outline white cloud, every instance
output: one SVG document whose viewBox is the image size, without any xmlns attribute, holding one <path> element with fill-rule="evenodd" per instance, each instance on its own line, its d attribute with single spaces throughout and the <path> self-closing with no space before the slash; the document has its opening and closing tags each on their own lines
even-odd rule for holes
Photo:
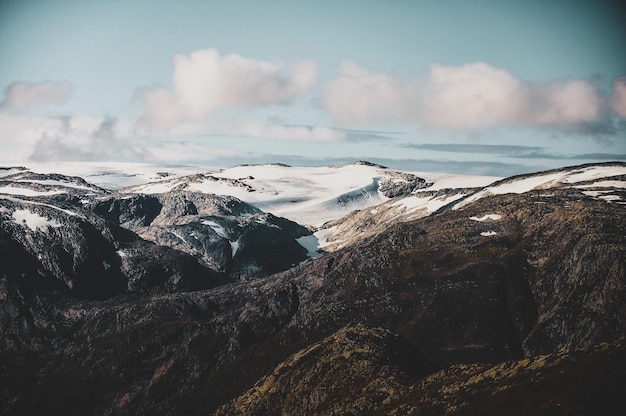
<svg viewBox="0 0 626 416">
<path fill-rule="evenodd" d="M 121 161 L 140 161 L 151 157 L 149 145 L 143 138 L 131 136 L 129 123 L 118 122 L 115 118 L 98 118 L 83 116 L 41 117 L 10 113 L 0 113 L 0 163 L 11 164 L 22 164 L 29 160 L 39 162 L 116 160 Z"/>
<path fill-rule="evenodd" d="M 143 106 L 143 112 L 139 124 L 150 129 L 167 129 L 184 122 L 204 119 L 215 110 L 221 108 L 248 108 L 285 102 L 307 94 L 316 83 L 317 75 L 317 65 L 311 61 L 300 61 L 284 63 L 255 60 L 232 54 L 221 56 L 216 49 L 197 50 L 189 55 L 176 54 L 173 59 L 174 70 L 173 90 L 161 87 L 145 88 L 138 91 L 138 97 Z"/>
<path fill-rule="evenodd" d="M 409 81 L 386 74 L 369 71 L 349 62 L 341 65 L 338 78 L 329 84 L 321 101 L 323 106 L 337 122 L 361 124 L 372 122 L 389 122 L 396 121 L 415 122 L 425 126 L 469 130 L 499 125 L 519 125 L 542 126 L 574 124 L 597 121 L 604 101 L 590 83 L 581 80 L 561 81 L 544 84 L 525 83 L 505 70 L 481 62 L 458 66 L 432 65 L 428 76 L 422 84 L 417 80 Z"/>
<path fill-rule="evenodd" d="M 613 83 L 613 87 L 614 91 L 613 96 L 611 100 L 611 109 L 616 113 L 623 117 L 626 117 L 626 76 L 622 76 L 614 79 Z"/>
<path fill-rule="evenodd" d="M 289 126 L 280 124 L 252 122 L 248 122 L 238 126 L 233 126 L 223 130 L 221 133 L 225 135 L 250 137 L 257 138 L 266 138 L 282 140 L 309 141 L 332 141 L 341 140 L 346 137 L 345 133 L 336 129 L 321 127 L 297 126 Z"/>
<path fill-rule="evenodd" d="M 526 124 L 548 125 L 553 124 L 571 124 L 592 122 L 598 119 L 603 102 L 597 91 L 590 83 L 580 80 L 554 82 L 547 85 L 532 85 L 527 87 L 519 99 L 525 105 L 525 112 L 520 115 L 520 122 Z M 524 97 L 528 97 L 527 101 L 523 101 Z"/>
<path fill-rule="evenodd" d="M 465 129 L 479 128 L 501 123 L 511 123 L 519 113 L 523 104 L 518 101 L 523 89 L 523 85 L 520 81 L 503 70 L 495 68 L 485 63 L 476 63 L 457 67 L 449 67 L 438 65 L 432 65 L 427 85 L 420 98 L 423 107 L 417 110 L 416 118 L 421 120 L 429 126 Z"/>
<path fill-rule="evenodd" d="M 66 102 L 70 97 L 73 91 L 73 87 L 69 83 L 56 81 L 34 82 L 14 82 L 7 87 L 4 92 L 4 97 L 0 103 L 0 112 L 21 112 L 42 104 L 60 104 Z"/>
<path fill-rule="evenodd" d="M 338 73 L 338 78 L 329 84 L 321 101 L 322 106 L 331 114 L 334 119 L 341 123 L 365 123 L 369 122 L 402 120 L 410 116 L 410 112 L 415 103 L 415 87 L 410 83 L 387 74 L 369 71 L 348 60 L 341 63 Z"/>
</svg>

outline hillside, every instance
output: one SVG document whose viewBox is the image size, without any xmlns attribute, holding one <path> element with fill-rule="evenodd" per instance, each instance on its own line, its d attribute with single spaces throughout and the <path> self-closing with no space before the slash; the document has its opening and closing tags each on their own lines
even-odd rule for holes
<svg viewBox="0 0 626 416">
<path fill-rule="evenodd" d="M 6 170 L 2 176 L 2 217 L 0 301 L 0 413 L 8 415 L 37 414 L 216 414 L 399 415 L 422 414 L 600 414 L 618 405 L 626 389 L 626 308 L 626 213 L 624 188 L 626 164 L 586 165 L 520 176 L 485 184 L 466 183 L 452 189 L 418 173 L 394 172 L 385 176 L 398 186 L 376 206 L 368 205 L 330 224 L 350 240 L 309 261 L 244 279 L 210 265 L 208 252 L 191 252 L 175 239 L 159 240 L 159 235 L 181 229 L 201 234 L 206 248 L 215 241 L 233 256 L 232 244 L 262 220 L 294 241 L 309 230 L 262 211 L 251 202 L 190 188 L 201 182 L 247 190 L 245 186 L 191 175 L 154 183 L 114 191 L 89 185 L 74 177 L 32 177 L 25 187 L 27 170 Z M 263 253 L 264 242 L 255 251 L 261 259 L 282 257 L 284 249 Z M 349 171 L 386 171 L 380 167 L 361 164 L 340 168 Z M 331 197 L 312 197 L 300 207 L 337 200 L 335 187 Z M 340 195 L 350 194 L 372 180 L 369 174 Z M 261 189 L 256 179 L 246 179 L 254 195 Z M 280 197 L 274 208 L 288 211 Z M 118 251 L 138 256 L 132 262 Z M 147 263 L 161 274 L 144 271 Z M 106 257 L 117 253 L 117 264 Z M 295 187 L 293 177 L 284 186 Z M 378 193 L 385 179 L 378 178 Z"/>
</svg>

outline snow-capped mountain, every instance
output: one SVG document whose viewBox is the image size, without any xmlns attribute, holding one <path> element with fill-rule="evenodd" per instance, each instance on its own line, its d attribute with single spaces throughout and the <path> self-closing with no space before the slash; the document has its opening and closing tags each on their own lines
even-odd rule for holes
<svg viewBox="0 0 626 416">
<path fill-rule="evenodd" d="M 357 162 L 352 164 L 332 167 L 293 167 L 281 164 L 259 165 L 244 165 L 207 173 L 158 181 L 121 189 L 120 191 L 128 193 L 155 194 L 175 190 L 234 196 L 267 212 L 290 219 L 303 225 L 317 227 L 330 220 L 334 220 L 354 210 L 381 203 L 392 197 L 409 194 L 413 191 L 428 185 L 425 180 L 413 174 L 389 169 L 382 166 L 364 162 Z"/>
<path fill-rule="evenodd" d="M 307 251 L 296 239 L 312 234 L 309 230 L 289 220 L 267 213 L 234 197 L 177 190 L 152 195 L 116 193 L 107 198 L 98 198 L 90 207 L 93 212 L 110 221 L 134 232 L 146 240 L 187 253 L 197 258 L 208 267 L 223 273 L 235 280 L 246 280 L 264 276 L 288 269 L 307 259 Z"/>
<path fill-rule="evenodd" d="M 329 409 L 357 414 L 498 414 L 524 398 L 522 413 L 594 413 L 602 396 L 601 414 L 620 403 L 626 357 L 625 330 L 626 163 L 611 163 L 580 166 L 501 179 L 397 171 L 363 163 L 333 168 L 294 168 L 270 165 L 182 173 L 151 167 L 119 179 L 133 186 L 96 186 L 75 176 L 18 168 L 0 169 L 0 380 L 12 381 L 0 384 L 0 413 L 10 415 L 37 414 L 44 408 L 49 414 L 326 414 Z M 262 210 L 262 206 L 307 220 L 307 227 Z M 325 242 L 324 253 L 313 253 Z"/>
<path fill-rule="evenodd" d="M 441 210 L 454 209 L 462 209 L 483 198 L 493 195 L 512 193 L 516 194 L 533 192 L 542 198 L 553 196 L 557 192 L 571 192 L 583 198 L 593 198 L 616 204 L 626 204 L 626 163 L 606 163 L 571 167 L 517 176 L 494 181 L 486 186 L 469 186 L 480 184 L 479 181 L 492 178 L 455 178 L 445 177 L 438 180 L 426 179 L 431 181 L 432 185 L 414 190 L 411 194 L 387 200 L 381 204 L 358 211 L 354 211 L 334 221 L 326 223 L 314 233 L 318 246 L 325 251 L 333 251 L 350 245 L 361 239 L 375 235 L 390 226 L 398 223 L 411 221 L 428 216 Z M 425 174 L 427 178 L 431 175 Z"/>
</svg>

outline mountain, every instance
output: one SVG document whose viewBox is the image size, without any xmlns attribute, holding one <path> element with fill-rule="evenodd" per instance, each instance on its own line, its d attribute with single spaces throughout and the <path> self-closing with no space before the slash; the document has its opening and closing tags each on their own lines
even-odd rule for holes
<svg viewBox="0 0 626 416">
<path fill-rule="evenodd" d="M 467 186 L 481 181 L 448 181 L 436 181 L 428 186 L 415 190 L 407 195 L 400 195 L 370 209 L 356 210 L 338 219 L 325 223 L 315 234 L 318 240 L 318 245 L 325 251 L 332 251 L 351 245 L 360 239 L 375 235 L 397 222 L 406 222 L 425 217 L 441 210 L 458 209 L 486 196 L 510 193 L 524 193 L 534 190 L 571 188 L 579 191 L 582 196 L 604 200 L 620 204 L 626 202 L 626 168 L 623 163 L 607 163 L 580 166 L 522 175 L 495 181 L 487 186 Z"/>
<path fill-rule="evenodd" d="M 144 258 L 174 266 L 184 257 L 208 273 L 209 254 L 190 255 L 179 245 L 160 242 L 156 236 L 183 228 L 187 242 L 192 229 L 227 249 L 238 231 L 270 215 L 259 211 L 261 203 L 287 213 L 289 204 L 281 196 L 296 193 L 297 173 L 287 179 L 284 173 L 293 169 L 285 166 L 239 167 L 244 173 L 274 171 L 275 179 L 236 179 L 253 189 L 197 175 L 176 177 L 184 187 L 173 189 L 168 178 L 136 188 L 47 195 L 2 194 L 2 259 L 0 287 L 0 413 L 9 415 L 32 414 L 296 414 L 319 415 L 348 414 L 575 414 L 608 413 L 619 405 L 626 390 L 626 308 L 626 210 L 624 206 L 626 164 L 587 165 L 509 178 L 492 183 L 462 182 L 443 176 L 403 172 L 383 173 L 387 169 L 363 164 L 337 168 L 303 168 L 302 185 L 313 195 L 300 202 L 306 218 L 329 217 L 351 242 L 279 273 L 225 283 L 211 279 L 213 287 L 203 289 L 171 283 L 99 297 L 71 289 L 66 282 L 84 278 L 67 266 L 55 275 L 36 256 L 46 254 L 46 245 L 33 243 L 68 228 L 86 233 L 90 223 L 115 254 L 123 243 L 147 246 L 173 254 L 164 260 L 159 252 L 142 251 Z M 360 212 L 337 219 L 337 210 L 317 216 L 305 211 L 311 206 L 337 207 L 338 197 L 362 188 L 364 183 L 375 183 L 380 204 L 372 206 L 369 199 L 356 199 Z M 214 195 L 207 189 L 189 189 L 199 183 L 223 186 L 258 198 L 258 203 Z M 313 182 L 310 171 L 334 178 L 328 194 L 313 189 L 328 178 Z M 381 183 L 387 178 L 407 187 L 382 198 Z M 336 185 L 337 174 L 368 173 L 361 181 L 349 180 L 350 187 Z M 283 232 L 296 237 L 304 229 L 281 219 Z M 3 177 L 2 187 L 17 188 L 10 175 L 25 173 L 13 169 Z M 102 267 L 101 257 L 111 252 L 97 248 L 90 264 Z M 274 206 L 264 198 L 270 184 L 279 196 Z M 58 189 L 29 188 L 27 192 L 47 193 Z M 177 277 L 190 279 L 198 274 L 178 272 Z M 360 220 L 363 232 L 350 231 Z M 77 183 L 75 178 L 56 178 L 62 182 Z M 73 250 L 92 240 L 86 237 Z"/>
<path fill-rule="evenodd" d="M 297 242 L 298 238 L 310 235 L 312 231 L 289 220 L 266 213 L 233 197 L 177 190 L 152 195 L 134 194 L 116 194 L 108 198 L 96 200 L 91 207 L 92 211 L 105 219 L 132 231 L 144 239 L 160 245 L 173 248 L 196 257 L 207 267 L 224 273 L 234 280 L 248 280 L 288 269 L 307 259 L 307 250 Z"/>
</svg>

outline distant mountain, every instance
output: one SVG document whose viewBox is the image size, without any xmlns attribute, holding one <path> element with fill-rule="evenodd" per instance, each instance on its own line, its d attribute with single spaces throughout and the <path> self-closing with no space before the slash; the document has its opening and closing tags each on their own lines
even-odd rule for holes
<svg viewBox="0 0 626 416">
<path fill-rule="evenodd" d="M 0 411 L 7 415 L 40 414 L 267 415 L 282 414 L 330 415 L 493 414 L 607 414 L 621 404 L 626 374 L 626 163 L 579 166 L 492 181 L 415 172 L 401 172 L 361 163 L 334 168 L 299 168 L 271 165 L 238 167 L 218 172 L 164 176 L 152 182 L 114 190 L 97 187 L 71 176 L 35 174 L 27 169 L 5 169 L 0 175 Z M 327 251 L 308 261 L 302 239 L 316 240 Z M 349 195 L 346 206 L 360 209 L 340 218 L 342 196 Z M 299 208 L 307 222 L 306 228 L 292 222 Z M 289 220 L 276 216 L 277 212 L 292 213 Z M 246 247 L 251 257 L 238 257 Z"/>
<path fill-rule="evenodd" d="M 326 251 L 331 251 L 348 246 L 364 238 L 375 235 L 393 224 L 411 221 L 431 215 L 436 212 L 459 209 L 487 196 L 511 193 L 517 194 L 545 190 L 539 197 L 544 199 L 570 188 L 582 198 L 592 198 L 620 205 L 626 203 L 626 163 L 615 163 L 594 164 L 564 168 L 549 171 L 517 176 L 496 181 L 486 186 L 468 187 L 469 181 L 457 180 L 452 184 L 456 187 L 446 187 L 440 182 L 388 200 L 381 204 L 370 208 L 354 211 L 338 219 L 324 224 L 315 234 L 319 241 L 319 245 Z"/>
<path fill-rule="evenodd" d="M 182 251 L 196 257 L 207 267 L 224 273 L 234 280 L 247 280 L 286 270 L 307 259 L 307 250 L 297 242 L 298 238 L 312 234 L 308 229 L 288 220 L 266 213 L 233 197 L 177 190 L 151 195 L 118 193 L 106 199 L 98 198 L 91 207 L 93 212 L 116 224 L 133 231 L 146 240 Z"/>
</svg>

